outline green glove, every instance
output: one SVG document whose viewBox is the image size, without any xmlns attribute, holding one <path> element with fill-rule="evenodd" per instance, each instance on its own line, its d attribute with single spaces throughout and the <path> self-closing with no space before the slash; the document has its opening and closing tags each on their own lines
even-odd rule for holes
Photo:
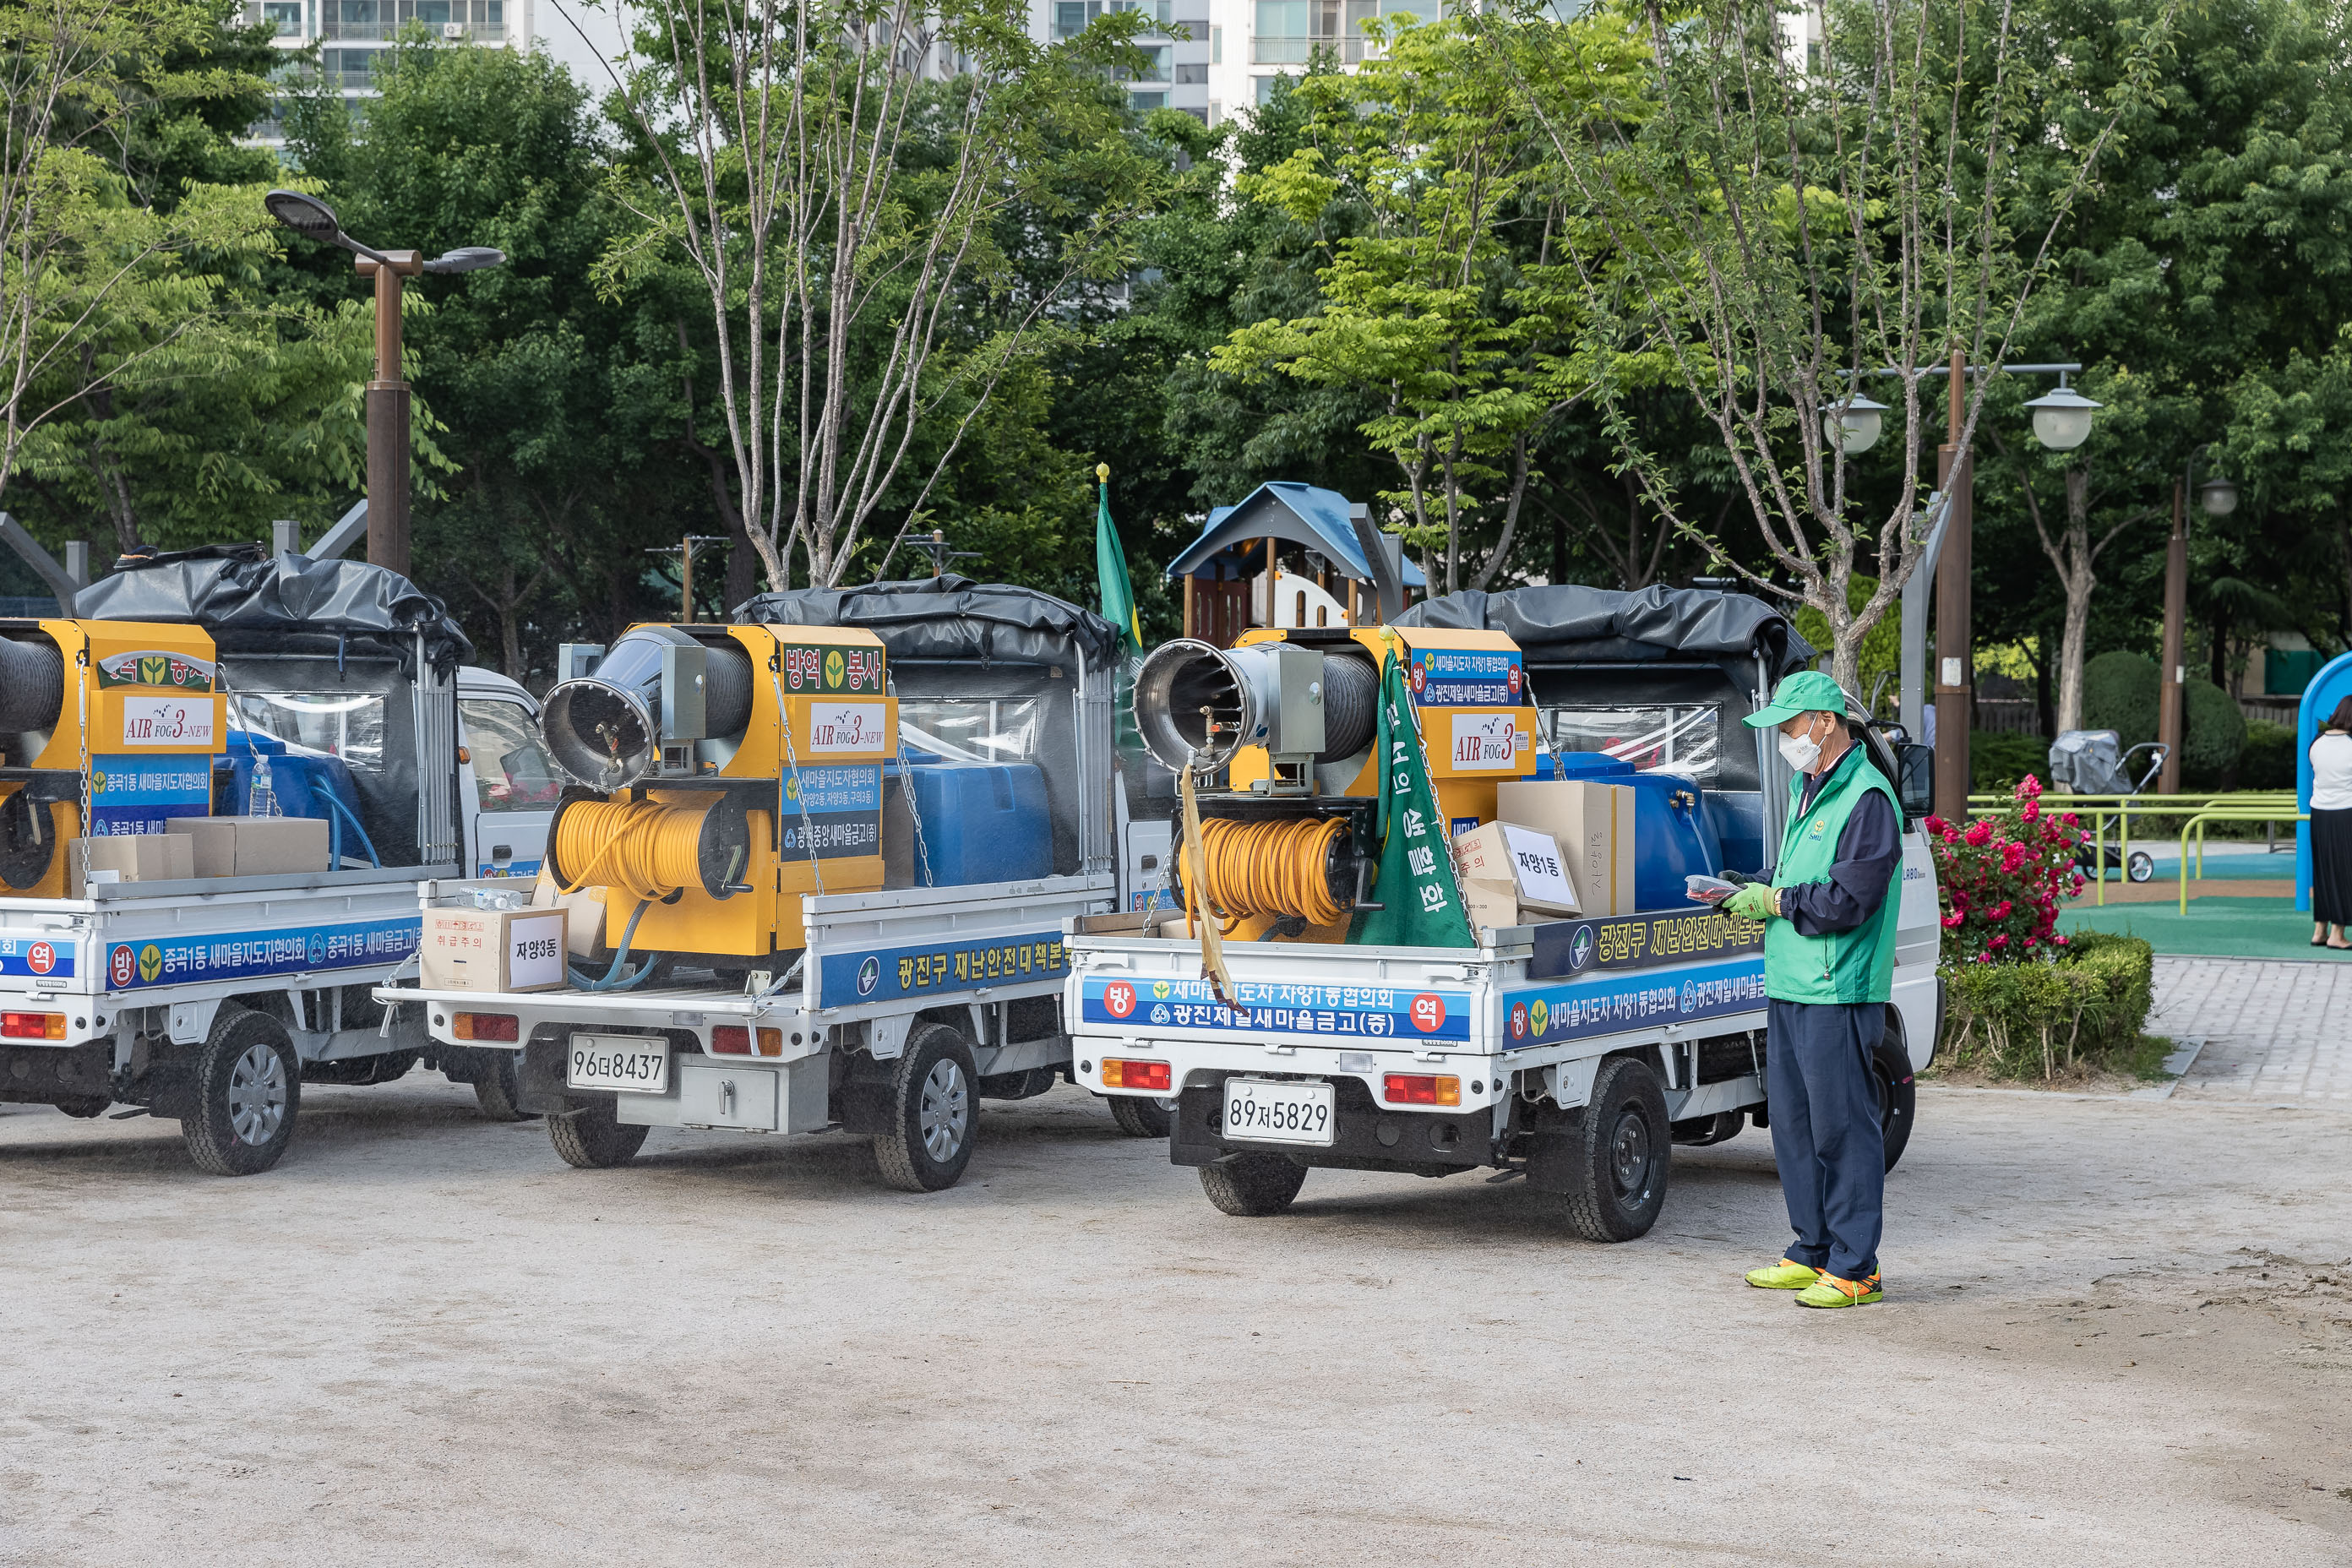
<svg viewBox="0 0 2352 1568">
<path fill-rule="evenodd" d="M 1752 882 L 1741 887 L 1726 900 L 1720 907 L 1728 912 L 1761 922 L 1773 913 L 1774 889 L 1761 882 Z"/>
</svg>

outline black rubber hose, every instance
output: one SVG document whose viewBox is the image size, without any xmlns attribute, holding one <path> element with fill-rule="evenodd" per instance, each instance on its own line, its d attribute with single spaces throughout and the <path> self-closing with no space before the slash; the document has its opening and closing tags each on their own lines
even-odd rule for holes
<svg viewBox="0 0 2352 1568">
<path fill-rule="evenodd" d="M 1335 653 L 1324 658 L 1322 679 L 1326 746 L 1317 756 L 1318 763 L 1335 763 L 1357 755 L 1371 744 L 1376 728 L 1378 677 L 1369 658 Z"/>
<path fill-rule="evenodd" d="M 0 638 L 0 733 L 16 734 L 50 730 L 61 712 L 65 666 L 60 653 L 53 644 Z"/>
</svg>

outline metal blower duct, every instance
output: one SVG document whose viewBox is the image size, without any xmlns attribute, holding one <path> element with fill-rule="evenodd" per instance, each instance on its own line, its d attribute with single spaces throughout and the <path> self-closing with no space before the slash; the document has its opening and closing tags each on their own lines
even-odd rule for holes
<svg viewBox="0 0 2352 1568">
<path fill-rule="evenodd" d="M 1263 642 L 1226 650 L 1193 638 L 1164 644 L 1146 658 L 1136 678 L 1134 710 L 1139 733 L 1150 755 L 1173 772 L 1191 767 L 1223 768 L 1245 746 L 1264 746 L 1274 757 L 1328 763 L 1352 756 L 1368 746 L 1373 735 L 1377 679 L 1368 659 L 1350 653 L 1326 653 L 1284 642 Z"/>
<path fill-rule="evenodd" d="M 749 722 L 752 695 L 751 658 L 736 643 L 707 644 L 673 626 L 641 626 L 623 636 L 609 647 L 594 673 L 560 683 L 549 693 L 540 721 L 542 736 L 559 766 L 583 784 L 607 793 L 648 781 L 661 773 L 663 746 L 739 736 Z"/>
</svg>

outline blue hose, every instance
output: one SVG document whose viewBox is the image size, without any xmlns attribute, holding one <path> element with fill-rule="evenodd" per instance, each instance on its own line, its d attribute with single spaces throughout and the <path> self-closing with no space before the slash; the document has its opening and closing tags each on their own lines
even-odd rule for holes
<svg viewBox="0 0 2352 1568">
<path fill-rule="evenodd" d="M 579 989 L 593 992 L 632 989 L 646 979 L 656 966 L 656 959 L 644 960 L 635 973 L 624 977 L 621 973 L 639 922 L 651 900 L 640 900 L 625 927 L 613 963 L 602 980 L 589 977 L 575 968 L 569 971 L 572 984 Z"/>
<path fill-rule="evenodd" d="M 334 814 L 329 820 L 340 829 L 341 823 L 348 821 L 372 865 L 381 868 L 382 862 L 356 816 L 329 791 L 320 789 L 313 792 L 317 797 L 324 801 Z M 333 848 L 334 869 L 341 869 L 341 847 L 339 841 Z"/>
</svg>

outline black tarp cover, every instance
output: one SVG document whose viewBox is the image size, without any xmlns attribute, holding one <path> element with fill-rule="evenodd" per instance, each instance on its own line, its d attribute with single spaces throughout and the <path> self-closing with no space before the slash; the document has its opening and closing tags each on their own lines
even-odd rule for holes
<svg viewBox="0 0 2352 1568">
<path fill-rule="evenodd" d="M 76 612 L 80 618 L 194 624 L 205 627 L 223 652 L 334 652 L 338 639 L 373 639 L 407 659 L 413 634 L 424 633 L 429 659 L 445 679 L 473 655 L 472 645 L 439 600 L 394 572 L 370 563 L 288 556 L 273 560 L 256 546 L 215 546 L 124 561 L 117 571 L 79 592 Z"/>
<path fill-rule="evenodd" d="M 760 594 L 735 608 L 731 618 L 740 623 L 859 627 L 882 639 L 888 658 L 960 660 L 1043 665 L 1072 662 L 1073 651 L 1082 653 L 1089 672 L 1099 672 L 1117 657 L 1118 630 L 1097 614 L 1034 590 L 1003 584 L 979 584 L 958 574 L 833 589 L 813 588 Z"/>
<path fill-rule="evenodd" d="M 1641 664 L 1667 660 L 1766 658 L 1772 679 L 1813 664 L 1820 655 L 1773 606 L 1747 595 L 1654 586 L 1632 593 L 1570 584 L 1522 587 L 1496 593 L 1467 591 L 1425 601 L 1399 616 L 1397 624 L 1443 628 L 1500 631 L 1512 637 L 1529 664 L 1585 662 Z"/>
</svg>

